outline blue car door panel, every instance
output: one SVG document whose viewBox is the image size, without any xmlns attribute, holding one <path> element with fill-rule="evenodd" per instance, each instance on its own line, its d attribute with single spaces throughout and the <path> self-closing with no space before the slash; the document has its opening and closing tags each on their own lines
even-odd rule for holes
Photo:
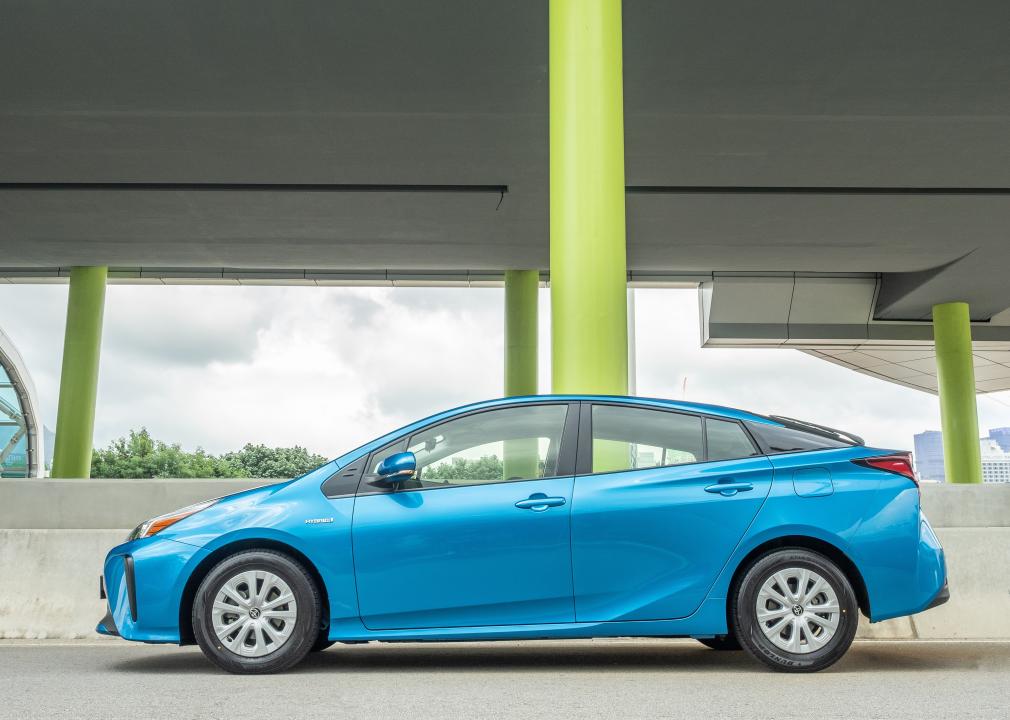
<svg viewBox="0 0 1010 720">
<path fill-rule="evenodd" d="M 698 608 L 770 491 L 773 465 L 763 456 L 735 460 L 698 463 L 578 476 L 575 482 L 572 516 L 572 545 L 576 615 L 578 622 L 673 619 L 689 616 Z"/>
<path fill-rule="evenodd" d="M 353 529 L 353 550 L 361 618 L 368 629 L 424 628 L 573 622 L 574 618 L 570 544 L 570 519 L 573 477 L 555 478 L 366 495 L 357 497 Z"/>
</svg>

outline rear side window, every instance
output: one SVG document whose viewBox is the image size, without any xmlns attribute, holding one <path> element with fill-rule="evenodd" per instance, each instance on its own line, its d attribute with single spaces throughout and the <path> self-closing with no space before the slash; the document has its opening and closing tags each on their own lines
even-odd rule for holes
<svg viewBox="0 0 1010 720">
<path fill-rule="evenodd" d="M 760 454 L 747 434 L 740 424 L 736 422 L 706 418 L 706 428 L 708 447 L 708 460 L 716 461 L 721 460 L 729 460 L 750 457 Z"/>
<path fill-rule="evenodd" d="M 693 463 L 704 459 L 703 431 L 700 417 L 656 410 L 595 404 L 592 408 L 592 473 L 611 472 Z"/>
<path fill-rule="evenodd" d="M 853 444 L 821 435 L 808 432 L 798 429 L 763 423 L 747 422 L 747 427 L 768 454 L 817 450 L 844 447 L 849 447 Z"/>
</svg>

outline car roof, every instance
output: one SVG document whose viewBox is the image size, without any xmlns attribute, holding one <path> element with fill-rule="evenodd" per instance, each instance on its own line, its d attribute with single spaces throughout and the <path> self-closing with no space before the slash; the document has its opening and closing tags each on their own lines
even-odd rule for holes
<svg viewBox="0 0 1010 720">
<path fill-rule="evenodd" d="M 778 424 L 771 418 L 748 411 L 711 404 L 682 401 L 660 398 L 618 395 L 564 394 L 547 394 L 509 397 L 483 401 L 465 405 L 435 414 L 424 420 L 433 420 L 443 417 L 450 417 L 458 413 L 481 408 L 540 402 L 562 401 L 567 402 L 601 402 L 616 403 L 676 410 L 738 420 L 744 420 L 769 424 Z"/>
</svg>

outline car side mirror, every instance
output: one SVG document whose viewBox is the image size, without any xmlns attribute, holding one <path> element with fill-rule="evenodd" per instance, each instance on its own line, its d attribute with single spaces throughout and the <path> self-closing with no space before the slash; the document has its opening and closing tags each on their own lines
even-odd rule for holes
<svg viewBox="0 0 1010 720">
<path fill-rule="evenodd" d="M 393 486 L 413 477 L 416 473 L 417 462 L 414 453 L 407 451 L 393 454 L 383 460 L 376 469 L 377 478 L 375 483 L 387 486 Z"/>
</svg>

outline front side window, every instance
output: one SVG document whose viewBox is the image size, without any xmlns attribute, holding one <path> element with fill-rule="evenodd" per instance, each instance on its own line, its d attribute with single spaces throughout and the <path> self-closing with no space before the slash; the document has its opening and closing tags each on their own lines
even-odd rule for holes
<svg viewBox="0 0 1010 720">
<path fill-rule="evenodd" d="M 369 466 L 366 470 L 366 474 L 374 476 L 377 475 L 379 465 L 387 458 L 393 455 L 404 451 L 405 442 L 402 439 L 378 451 L 374 452 L 369 462 Z"/>
<path fill-rule="evenodd" d="M 594 405 L 592 409 L 592 472 L 614 472 L 698 462 L 704 459 L 703 431 L 701 417 L 650 409 L 603 405 Z"/>
<path fill-rule="evenodd" d="M 551 477 L 556 475 L 559 451 L 568 405 L 528 405 L 476 413 L 431 427 L 415 434 L 408 440 L 407 449 L 416 455 L 418 472 L 415 487 L 435 487 L 447 485 L 470 485 Z"/>
</svg>

